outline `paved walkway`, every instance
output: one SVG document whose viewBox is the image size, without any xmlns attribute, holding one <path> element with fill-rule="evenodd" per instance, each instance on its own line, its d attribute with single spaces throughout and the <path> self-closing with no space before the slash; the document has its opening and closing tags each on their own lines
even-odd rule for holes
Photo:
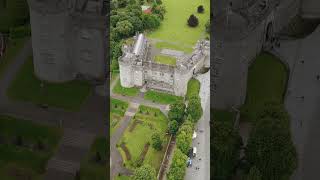
<svg viewBox="0 0 320 180">
<path fill-rule="evenodd" d="M 210 120 L 210 70 L 206 73 L 198 76 L 197 77 L 201 84 L 199 96 L 201 97 L 201 103 L 203 110 L 203 115 L 198 122 L 196 126 L 197 137 L 193 140 L 192 145 L 193 147 L 197 147 L 197 156 L 193 159 L 193 163 L 192 167 L 188 167 L 186 170 L 185 180 L 209 180 L 210 178 L 210 142 L 210 128 L 209 124 Z M 198 170 L 195 168 L 199 168 Z"/>
<path fill-rule="evenodd" d="M 121 155 L 116 146 L 117 144 L 120 140 L 124 132 L 127 128 L 129 125 L 131 120 L 134 115 L 138 110 L 140 104 L 133 103 L 129 103 L 129 106 L 122 120 L 120 121 L 120 125 L 112 135 L 110 141 L 110 151 L 111 175 L 111 179 L 112 179 L 119 174 L 126 175 L 132 175 L 132 172 L 124 167 L 123 166 L 123 160 Z"/>
<path fill-rule="evenodd" d="M 45 176 L 45 180 L 62 180 L 73 179 L 75 173 L 79 170 L 80 162 L 87 152 L 95 136 L 100 135 L 105 135 L 106 129 L 104 119 L 106 119 L 105 114 L 106 103 L 104 99 L 94 94 L 91 95 L 83 106 L 79 112 L 67 112 L 61 109 L 49 107 L 48 109 L 44 109 L 32 103 L 26 102 L 20 102 L 12 101 L 6 96 L 6 92 L 11 83 L 20 69 L 20 68 L 32 54 L 31 40 L 28 40 L 25 45 L 9 65 L 0 80 L 0 114 L 4 114 L 23 119 L 27 119 L 36 123 L 62 127 L 64 130 L 63 138 L 58 147 L 57 153 L 50 159 L 47 165 L 47 170 Z"/>
</svg>

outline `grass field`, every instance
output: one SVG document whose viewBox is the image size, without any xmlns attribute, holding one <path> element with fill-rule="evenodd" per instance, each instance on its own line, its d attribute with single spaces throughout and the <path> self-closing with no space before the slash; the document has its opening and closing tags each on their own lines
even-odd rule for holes
<svg viewBox="0 0 320 180">
<path fill-rule="evenodd" d="M 172 66 L 176 66 L 176 58 L 168 56 L 160 55 L 158 55 L 154 57 L 154 61 L 161 64 L 164 64 Z"/>
<path fill-rule="evenodd" d="M 264 53 L 259 55 L 253 64 L 250 66 L 248 76 L 247 94 L 246 101 L 244 105 L 241 109 L 242 113 L 248 116 L 249 120 L 253 118 L 255 113 L 260 106 L 264 103 L 268 101 L 283 102 L 283 96 L 286 89 L 286 85 L 288 77 L 288 74 L 285 65 L 282 64 L 281 61 L 272 55 Z"/>
<path fill-rule="evenodd" d="M 145 99 L 148 100 L 162 104 L 170 104 L 174 103 L 178 101 L 182 101 L 183 99 L 183 97 L 173 95 L 165 93 L 150 90 L 146 92 L 144 96 Z"/>
<path fill-rule="evenodd" d="M 104 137 L 97 137 L 91 147 L 90 151 L 85 160 L 81 163 L 80 174 L 81 180 L 100 180 L 107 179 L 106 168 L 106 154 L 108 146 L 107 145 L 106 138 Z M 101 158 L 100 162 L 95 161 L 97 152 L 99 152 Z"/>
<path fill-rule="evenodd" d="M 120 94 L 124 96 L 131 96 L 129 97 L 137 96 L 139 92 L 139 89 L 135 87 L 131 88 L 126 88 L 121 86 L 120 81 L 119 79 L 118 81 L 113 89 L 113 93 Z"/>
<path fill-rule="evenodd" d="M 127 108 L 128 108 L 128 103 L 126 102 L 115 99 L 111 99 L 111 103 L 110 118 L 110 134 L 114 134 L 113 133 L 117 128 L 119 125 L 119 123 L 123 117 L 125 113 Z"/>
<path fill-rule="evenodd" d="M 16 39 L 10 40 L 6 48 L 5 54 L 0 59 L 0 79 L 7 66 L 13 61 L 15 57 L 18 53 L 23 47 L 28 39 L 29 38 L 22 38 L 20 39 Z"/>
<path fill-rule="evenodd" d="M 16 119 L 11 117 L 1 115 L 0 118 L 0 174 L 1 179 L 6 180 L 14 180 L 19 179 L 18 175 L 22 176 L 27 179 L 40 180 L 44 174 L 46 165 L 48 160 L 53 154 L 57 147 L 58 143 L 61 138 L 62 134 L 62 130 L 58 128 L 45 126 L 32 123 L 32 122 L 25 120 Z M 20 145 L 17 144 L 17 137 L 21 137 Z M 39 143 L 41 142 L 42 144 L 41 149 Z"/>
<path fill-rule="evenodd" d="M 210 0 L 162 0 L 163 4 L 166 8 L 166 12 L 165 17 L 160 26 L 157 30 L 149 33 L 148 37 L 172 42 L 173 41 L 177 43 L 183 44 L 185 45 L 194 46 L 197 40 L 201 38 L 206 36 L 205 31 L 205 25 L 210 17 Z M 187 25 L 187 20 L 192 13 L 199 19 L 199 24 L 196 28 L 192 28 Z M 197 8 L 199 5 L 203 5 L 205 10 L 203 14 L 197 13 Z"/>
<path fill-rule="evenodd" d="M 156 48 L 161 49 L 170 49 L 180 51 L 182 51 L 186 53 L 190 53 L 194 50 L 193 49 L 192 47 L 194 46 L 188 46 L 184 45 L 184 46 L 180 44 L 178 45 L 173 43 L 163 42 L 157 42 L 155 45 Z"/>
<path fill-rule="evenodd" d="M 58 84 L 43 82 L 43 88 L 41 88 L 41 81 L 35 77 L 33 69 L 33 63 L 31 57 L 22 67 L 11 84 L 7 92 L 8 95 L 11 99 L 21 101 L 27 101 L 32 102 L 36 104 L 46 104 L 56 107 L 71 111 L 78 110 L 87 98 L 91 93 L 92 89 L 89 83 L 85 81 L 74 81 L 66 83 L 60 83 Z"/>
<path fill-rule="evenodd" d="M 186 99 L 188 99 L 193 96 L 199 96 L 200 88 L 200 83 L 197 79 L 193 78 L 191 79 L 190 79 L 188 83 L 187 90 Z"/>
<path fill-rule="evenodd" d="M 127 160 L 123 150 L 119 148 L 124 160 L 126 167 L 133 169 L 135 168 L 135 162 L 139 160 L 140 155 L 144 148 L 144 144 L 151 143 L 151 135 L 157 130 L 160 134 L 164 141 L 163 148 L 160 152 L 153 149 L 151 145 L 150 145 L 145 157 L 143 164 L 148 164 L 155 168 L 158 172 L 164 154 L 165 148 L 168 142 L 168 136 L 166 136 L 167 124 L 167 119 L 163 113 L 158 109 L 148 107 L 144 106 L 140 106 L 138 111 L 135 115 L 134 119 L 132 119 L 131 123 L 126 130 L 122 138 L 121 139 L 119 144 L 125 143 L 131 155 L 131 160 Z M 136 124 L 135 128 L 130 132 L 130 128 L 136 120 L 142 121 Z"/>
</svg>

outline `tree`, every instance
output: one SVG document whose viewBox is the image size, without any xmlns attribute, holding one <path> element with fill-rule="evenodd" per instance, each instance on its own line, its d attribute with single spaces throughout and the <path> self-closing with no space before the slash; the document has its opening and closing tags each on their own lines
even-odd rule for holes
<svg viewBox="0 0 320 180">
<path fill-rule="evenodd" d="M 260 171 L 263 180 L 288 180 L 293 172 L 297 166 L 297 156 L 295 148 L 291 139 L 290 128 L 287 120 L 282 111 L 277 113 L 276 112 L 269 114 L 271 112 L 276 109 L 270 108 L 274 110 L 268 111 L 264 111 L 264 115 L 270 114 L 269 115 L 257 120 L 256 121 L 248 139 L 248 143 L 245 154 L 247 159 L 249 163 L 257 167 Z M 280 117 L 284 118 L 286 119 L 280 119 Z"/>
<path fill-rule="evenodd" d="M 155 0 L 156 4 L 160 5 L 161 3 L 162 5 L 162 0 Z"/>
<path fill-rule="evenodd" d="M 262 179 L 259 169 L 257 169 L 254 165 L 252 168 L 251 167 L 248 175 L 246 179 L 247 180 L 262 180 Z"/>
<path fill-rule="evenodd" d="M 169 133 L 172 135 L 176 135 L 177 132 L 179 128 L 179 125 L 177 121 L 175 120 L 171 120 L 173 121 L 170 121 L 168 125 Z"/>
<path fill-rule="evenodd" d="M 216 120 L 212 122 L 211 133 L 212 138 L 211 145 L 212 150 L 210 154 L 212 162 L 215 162 L 213 166 L 213 179 L 226 180 L 231 179 L 234 172 L 234 170 L 237 165 L 240 153 L 241 139 L 240 135 L 238 133 L 234 128 L 232 123 L 224 121 L 218 121 Z"/>
<path fill-rule="evenodd" d="M 194 126 L 193 122 L 189 120 L 188 120 L 184 122 L 181 126 L 179 130 L 179 133 L 183 131 L 184 131 L 188 134 L 193 134 Z M 190 116 L 191 115 L 187 116 L 190 117 Z"/>
<path fill-rule="evenodd" d="M 201 101 L 200 97 L 196 96 L 191 96 L 193 97 L 190 97 L 188 104 L 187 111 L 186 109 L 187 114 L 191 116 L 193 120 L 194 123 L 198 121 L 201 117 L 203 112 L 201 105 Z"/>
<path fill-rule="evenodd" d="M 127 20 L 123 20 L 125 21 L 121 21 L 116 24 L 116 26 L 115 30 L 119 33 L 122 38 L 128 37 L 128 36 L 132 35 L 134 28 L 132 24 Z"/>
<path fill-rule="evenodd" d="M 160 20 L 158 16 L 151 14 L 143 14 L 142 16 L 142 20 L 144 28 L 145 29 L 150 29 L 150 30 L 158 28 L 160 25 Z"/>
<path fill-rule="evenodd" d="M 152 7 L 152 13 L 155 14 L 162 20 L 164 19 L 164 15 L 166 12 L 165 6 L 161 5 L 154 4 Z"/>
<path fill-rule="evenodd" d="M 176 144 L 179 149 L 185 154 L 187 155 L 192 144 L 192 134 L 189 133 L 185 131 L 179 131 L 179 132 L 176 139 Z"/>
<path fill-rule="evenodd" d="M 176 148 L 174 152 L 173 158 L 172 161 L 169 171 L 167 175 L 167 179 L 170 180 L 183 180 L 185 175 L 186 166 L 187 156 L 180 151 L 180 149 Z"/>
<path fill-rule="evenodd" d="M 174 103 L 170 105 L 170 109 L 168 113 L 168 117 L 170 121 L 175 120 L 180 124 L 182 124 L 185 113 L 186 105 L 185 106 L 184 102 L 178 102 Z"/>
<path fill-rule="evenodd" d="M 199 5 L 201 6 L 198 6 L 197 11 L 199 13 L 203 13 L 204 12 L 204 8 L 203 5 Z"/>
<path fill-rule="evenodd" d="M 199 22 L 197 17 L 192 14 L 192 16 L 191 14 L 187 22 L 190 27 L 194 27 L 198 26 Z"/>
<path fill-rule="evenodd" d="M 142 5 L 144 4 L 145 0 L 139 0 L 139 4 Z"/>
<path fill-rule="evenodd" d="M 128 19 L 129 21 L 133 26 L 133 27 L 134 30 L 132 31 L 137 32 L 142 31 L 143 27 L 143 25 L 142 21 L 139 17 L 135 16 L 132 16 Z"/>
<path fill-rule="evenodd" d="M 132 179 L 135 180 L 154 180 L 158 179 L 156 177 L 156 172 L 154 168 L 147 164 L 144 165 L 136 169 L 135 171 Z"/>
<path fill-rule="evenodd" d="M 151 144 L 154 149 L 158 151 L 160 151 L 162 148 L 163 141 L 162 140 L 159 133 L 157 132 L 156 132 L 152 135 L 151 140 L 152 138 L 152 142 Z"/>
<path fill-rule="evenodd" d="M 123 8 L 126 7 L 127 3 L 128 3 L 127 0 L 118 0 L 118 4 L 117 2 L 119 8 Z"/>
</svg>

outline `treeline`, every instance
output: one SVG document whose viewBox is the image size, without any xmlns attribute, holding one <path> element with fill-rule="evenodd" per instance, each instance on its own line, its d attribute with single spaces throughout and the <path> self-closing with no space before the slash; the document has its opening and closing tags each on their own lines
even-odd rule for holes
<svg viewBox="0 0 320 180">
<path fill-rule="evenodd" d="M 111 71 L 118 71 L 118 59 L 122 53 L 121 48 L 124 42 L 124 40 L 136 34 L 134 33 L 157 29 L 160 25 L 161 21 L 164 17 L 165 9 L 160 0 L 149 2 L 142 0 L 112 0 L 111 3 L 110 29 L 110 38 L 111 60 Z M 146 3 L 150 4 L 151 13 L 146 13 L 142 12 L 141 5 Z"/>
</svg>

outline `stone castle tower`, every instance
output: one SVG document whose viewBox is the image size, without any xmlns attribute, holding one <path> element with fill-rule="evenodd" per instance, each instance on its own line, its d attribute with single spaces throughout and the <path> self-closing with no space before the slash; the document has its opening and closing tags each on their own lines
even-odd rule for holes
<svg viewBox="0 0 320 180">
<path fill-rule="evenodd" d="M 107 25 L 105 5 L 103 0 L 28 0 L 30 12 L 32 35 L 33 57 L 35 74 L 39 79 L 51 82 L 63 82 L 73 80 L 79 75 L 83 76 L 89 79 L 96 79 L 103 80 L 106 74 L 106 64 L 107 60 L 106 51 L 106 45 L 107 41 L 106 36 L 106 29 Z"/>
<path fill-rule="evenodd" d="M 249 65 L 260 52 L 265 50 L 269 50 L 274 42 L 276 34 L 284 27 L 289 24 L 290 20 L 297 15 L 307 18 L 320 18 L 320 9 L 317 5 L 319 4 L 318 0 L 233 0 L 227 1 L 213 0 L 213 38 L 213 59 L 212 63 L 213 69 L 213 73 L 211 89 L 211 93 L 213 96 L 213 102 L 211 103 L 214 108 L 223 109 L 233 107 L 238 107 L 244 103 L 246 97 L 247 77 Z"/>
</svg>

